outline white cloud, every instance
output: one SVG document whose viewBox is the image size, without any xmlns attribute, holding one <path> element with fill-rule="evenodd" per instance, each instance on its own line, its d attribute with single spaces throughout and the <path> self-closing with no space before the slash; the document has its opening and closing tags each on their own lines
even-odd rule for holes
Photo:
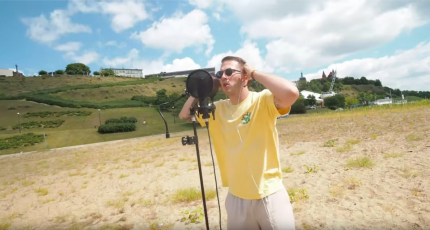
<svg viewBox="0 0 430 230">
<path fill-rule="evenodd" d="M 99 55 L 97 52 L 93 51 L 85 51 L 83 54 L 79 55 L 73 52 L 68 52 L 63 56 L 67 59 L 71 60 L 75 62 L 82 63 L 86 65 L 90 64 L 98 60 L 99 59 Z"/>
<path fill-rule="evenodd" d="M 129 0 L 119 1 L 117 0 L 111 1 L 71 0 L 69 3 L 68 8 L 69 12 L 74 13 L 80 12 L 85 13 L 100 13 L 104 14 L 111 15 L 111 26 L 114 31 L 118 33 L 133 27 L 139 22 L 149 18 L 149 16 L 146 10 L 143 2 L 138 0 Z"/>
<path fill-rule="evenodd" d="M 175 52 L 180 53 L 184 49 L 188 47 L 193 47 L 200 48 L 205 44 L 207 47 L 205 54 L 209 55 L 213 48 L 214 40 L 210 31 L 210 27 L 206 24 L 208 20 L 207 16 L 202 10 L 194 10 L 185 15 L 179 13 L 170 18 L 162 18 L 159 22 L 154 22 L 150 28 L 145 31 L 132 34 L 131 38 L 138 39 L 144 44 L 149 47 L 160 49 L 162 49 L 168 52 Z"/>
<path fill-rule="evenodd" d="M 55 49 L 55 50 L 67 52 L 74 52 L 79 51 L 82 46 L 82 43 L 78 42 L 69 42 L 64 44 L 56 46 Z"/>
<path fill-rule="evenodd" d="M 92 31 L 90 27 L 84 25 L 73 23 L 71 22 L 70 17 L 66 11 L 62 10 L 54 10 L 50 15 L 48 20 L 43 13 L 40 17 L 26 18 L 22 19 L 22 22 L 28 26 L 27 32 L 27 36 L 36 41 L 44 43 L 51 43 L 55 41 L 63 35 L 70 33 L 91 33 Z"/>
<path fill-rule="evenodd" d="M 124 57 L 118 57 L 110 59 L 105 57 L 103 60 L 103 64 L 107 67 L 120 67 L 126 64 L 128 69 L 129 68 L 143 69 L 143 74 L 149 74 L 158 73 L 163 71 L 167 72 L 174 71 L 188 70 L 193 69 L 197 69 L 201 68 L 200 65 L 196 64 L 191 58 L 187 57 L 179 59 L 174 59 L 171 63 L 167 63 L 161 58 L 157 60 L 147 60 L 140 58 L 138 49 L 133 49 Z"/>
<path fill-rule="evenodd" d="M 211 4 L 215 1 L 213 0 L 189 0 L 189 3 L 192 5 L 197 7 L 198 8 L 208 8 L 213 5 Z"/>
<path fill-rule="evenodd" d="M 274 0 L 264 1 L 235 1 L 217 0 L 224 4 L 238 17 L 242 24 L 241 32 L 250 39 L 264 39 L 267 43 L 267 50 L 266 61 L 281 71 L 287 72 L 304 68 L 310 68 L 328 64 L 345 57 L 355 52 L 364 50 L 384 44 L 392 40 L 402 33 L 406 32 L 430 22 L 430 16 L 428 12 L 430 5 L 430 1 L 390 1 L 354 0 L 339 1 L 335 0 L 327 1 L 312 1 L 308 0 L 298 1 L 280 1 Z"/>
<path fill-rule="evenodd" d="M 430 42 L 427 43 L 421 43 L 415 47 L 409 50 L 399 51 L 395 54 L 391 56 L 386 56 L 378 58 L 369 58 L 349 60 L 341 63 L 333 64 L 312 74 L 304 74 L 308 81 L 312 79 L 320 78 L 324 70 L 326 74 L 333 69 L 337 71 L 339 77 L 351 76 L 357 78 L 364 76 L 369 79 L 380 79 L 383 85 L 393 88 L 399 88 L 403 90 L 429 90 L 430 82 Z"/>
<path fill-rule="evenodd" d="M 149 17 L 145 10 L 143 3 L 138 1 L 128 0 L 129 1 L 116 2 L 112 2 L 108 3 L 104 2 L 101 3 L 101 8 L 103 13 L 112 15 L 112 20 L 111 25 L 112 29 L 116 32 L 120 32 L 127 29 L 134 27 L 135 24 Z"/>
<path fill-rule="evenodd" d="M 274 70 L 262 57 L 259 49 L 256 43 L 255 43 L 248 40 L 243 43 L 241 48 L 233 52 L 231 50 L 224 53 L 217 54 L 212 57 L 208 62 L 207 66 L 216 68 L 216 70 L 219 70 L 221 63 L 222 58 L 226 56 L 238 56 L 244 59 L 248 64 L 256 69 L 267 72 L 273 72 Z"/>
</svg>

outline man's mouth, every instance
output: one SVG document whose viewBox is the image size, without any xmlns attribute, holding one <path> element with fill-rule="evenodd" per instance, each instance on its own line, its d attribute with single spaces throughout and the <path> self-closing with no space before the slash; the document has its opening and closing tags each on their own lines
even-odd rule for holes
<svg viewBox="0 0 430 230">
<path fill-rule="evenodd" d="M 223 83 L 223 87 L 226 87 L 230 85 L 227 83 Z"/>
</svg>

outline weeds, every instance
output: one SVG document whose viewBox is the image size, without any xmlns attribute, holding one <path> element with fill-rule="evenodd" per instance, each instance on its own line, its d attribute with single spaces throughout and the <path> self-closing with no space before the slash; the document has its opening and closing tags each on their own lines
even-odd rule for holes
<svg viewBox="0 0 430 230">
<path fill-rule="evenodd" d="M 408 167 L 404 167 L 400 169 L 397 170 L 401 171 L 399 173 L 399 175 L 406 179 L 409 179 L 414 178 L 418 176 L 418 172 L 416 172 L 412 170 Z"/>
<path fill-rule="evenodd" d="M 39 187 L 38 189 L 34 189 L 34 190 L 38 195 L 39 196 L 45 196 L 49 193 L 48 189 L 42 188 Z"/>
<path fill-rule="evenodd" d="M 345 146 L 339 147 L 335 150 L 338 152 L 344 152 L 351 151 L 353 147 L 353 144 L 348 143 L 344 145 Z"/>
<path fill-rule="evenodd" d="M 282 167 L 282 172 L 287 173 L 292 173 L 294 170 L 295 169 L 290 166 L 287 167 L 283 168 Z"/>
<path fill-rule="evenodd" d="M 333 139 L 329 140 L 323 144 L 323 147 L 335 147 L 337 139 Z"/>
<path fill-rule="evenodd" d="M 370 158 L 366 157 L 356 157 L 358 158 L 348 160 L 347 166 L 353 168 L 370 168 L 374 166 L 374 164 L 371 160 Z"/>
<path fill-rule="evenodd" d="M 194 223 L 200 223 L 203 219 L 204 216 L 203 211 L 201 207 L 198 207 L 198 208 L 191 210 L 185 209 L 187 210 L 182 211 L 181 213 L 185 215 L 185 217 L 181 218 L 181 222 L 185 222 L 185 224 Z"/>
<path fill-rule="evenodd" d="M 305 173 L 317 173 L 319 170 L 319 166 L 315 164 L 311 164 L 313 165 L 304 165 L 304 166 L 306 169 Z"/>
<path fill-rule="evenodd" d="M 309 199 L 309 197 L 308 192 L 306 188 L 301 188 L 299 189 L 289 189 L 287 190 L 290 200 L 291 203 L 296 202 L 303 201 Z"/>
<path fill-rule="evenodd" d="M 408 135 L 406 138 L 408 141 L 419 141 L 424 139 L 425 138 L 419 135 L 413 134 Z"/>
<path fill-rule="evenodd" d="M 180 189 L 172 196 L 173 201 L 178 202 L 189 202 L 202 199 L 201 191 L 193 187 L 190 188 Z M 206 200 L 213 199 L 216 195 L 216 191 L 213 189 L 207 189 L 206 191 L 205 189 L 205 194 Z"/>
<path fill-rule="evenodd" d="M 304 154 L 306 152 L 304 151 L 300 151 L 296 153 L 291 153 L 291 156 L 295 156 Z"/>
<path fill-rule="evenodd" d="M 402 157 L 405 155 L 402 153 L 394 153 L 388 154 L 388 153 L 384 155 L 384 159 L 395 158 Z"/>
</svg>

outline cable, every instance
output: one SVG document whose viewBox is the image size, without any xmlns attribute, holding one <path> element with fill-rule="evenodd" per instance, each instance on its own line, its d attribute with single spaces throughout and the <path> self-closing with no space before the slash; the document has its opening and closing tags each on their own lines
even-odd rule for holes
<svg viewBox="0 0 430 230">
<path fill-rule="evenodd" d="M 221 215 L 220 204 L 218 192 L 218 188 L 216 175 L 214 159 L 213 155 L 212 150 L 211 140 L 209 130 L 209 124 L 206 118 L 206 121 L 205 121 L 208 134 L 209 140 L 210 149 L 213 165 L 215 181 L 216 187 L 216 191 L 218 203 L 219 209 L 219 222 L 220 230 L 222 230 L 222 220 Z"/>
</svg>

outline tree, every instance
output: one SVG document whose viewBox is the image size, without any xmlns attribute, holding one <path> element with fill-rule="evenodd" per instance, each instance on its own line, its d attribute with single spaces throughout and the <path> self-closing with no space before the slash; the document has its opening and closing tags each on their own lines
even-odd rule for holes
<svg viewBox="0 0 430 230">
<path fill-rule="evenodd" d="M 39 75 L 47 75 L 47 71 L 44 70 L 40 70 L 42 71 L 39 71 Z"/>
<path fill-rule="evenodd" d="M 304 114 L 306 113 L 305 100 L 303 96 L 301 94 L 299 97 L 291 107 L 290 115 L 291 114 Z"/>
<path fill-rule="evenodd" d="M 56 70 L 55 73 L 57 75 L 63 75 L 64 73 L 64 71 L 62 70 Z"/>
<path fill-rule="evenodd" d="M 382 88 L 382 84 L 380 80 L 378 79 L 377 79 L 374 84 L 376 86 L 381 86 Z"/>
<path fill-rule="evenodd" d="M 103 76 L 114 76 L 115 75 L 113 71 L 114 70 L 108 69 L 103 70 L 100 74 Z"/>
<path fill-rule="evenodd" d="M 352 107 L 350 106 L 355 105 L 359 103 L 359 102 L 356 98 L 350 97 L 346 97 L 345 99 L 345 103 L 346 107 Z"/>
<path fill-rule="evenodd" d="M 376 96 L 370 91 L 366 91 L 368 92 L 360 92 L 357 96 L 357 100 L 362 104 L 370 105 L 369 104 L 370 102 L 375 99 Z"/>
<path fill-rule="evenodd" d="M 365 85 L 369 84 L 368 83 L 368 81 L 364 76 L 360 78 L 360 84 Z"/>
<path fill-rule="evenodd" d="M 101 74 L 97 71 L 95 71 L 94 70 L 93 75 L 99 75 Z"/>
<path fill-rule="evenodd" d="M 306 104 L 312 106 L 316 104 L 316 99 L 314 95 L 308 95 L 307 99 L 306 100 Z"/>
<path fill-rule="evenodd" d="M 66 73 L 70 75 L 87 75 L 91 73 L 91 71 L 89 67 L 82 63 L 71 63 L 73 64 L 68 64 L 66 67 Z"/>
<path fill-rule="evenodd" d="M 335 94 L 337 95 L 325 98 L 324 99 L 325 106 L 329 108 L 330 109 L 334 110 L 338 108 L 344 108 L 345 106 L 345 98 L 344 96 L 340 94 Z"/>
</svg>

